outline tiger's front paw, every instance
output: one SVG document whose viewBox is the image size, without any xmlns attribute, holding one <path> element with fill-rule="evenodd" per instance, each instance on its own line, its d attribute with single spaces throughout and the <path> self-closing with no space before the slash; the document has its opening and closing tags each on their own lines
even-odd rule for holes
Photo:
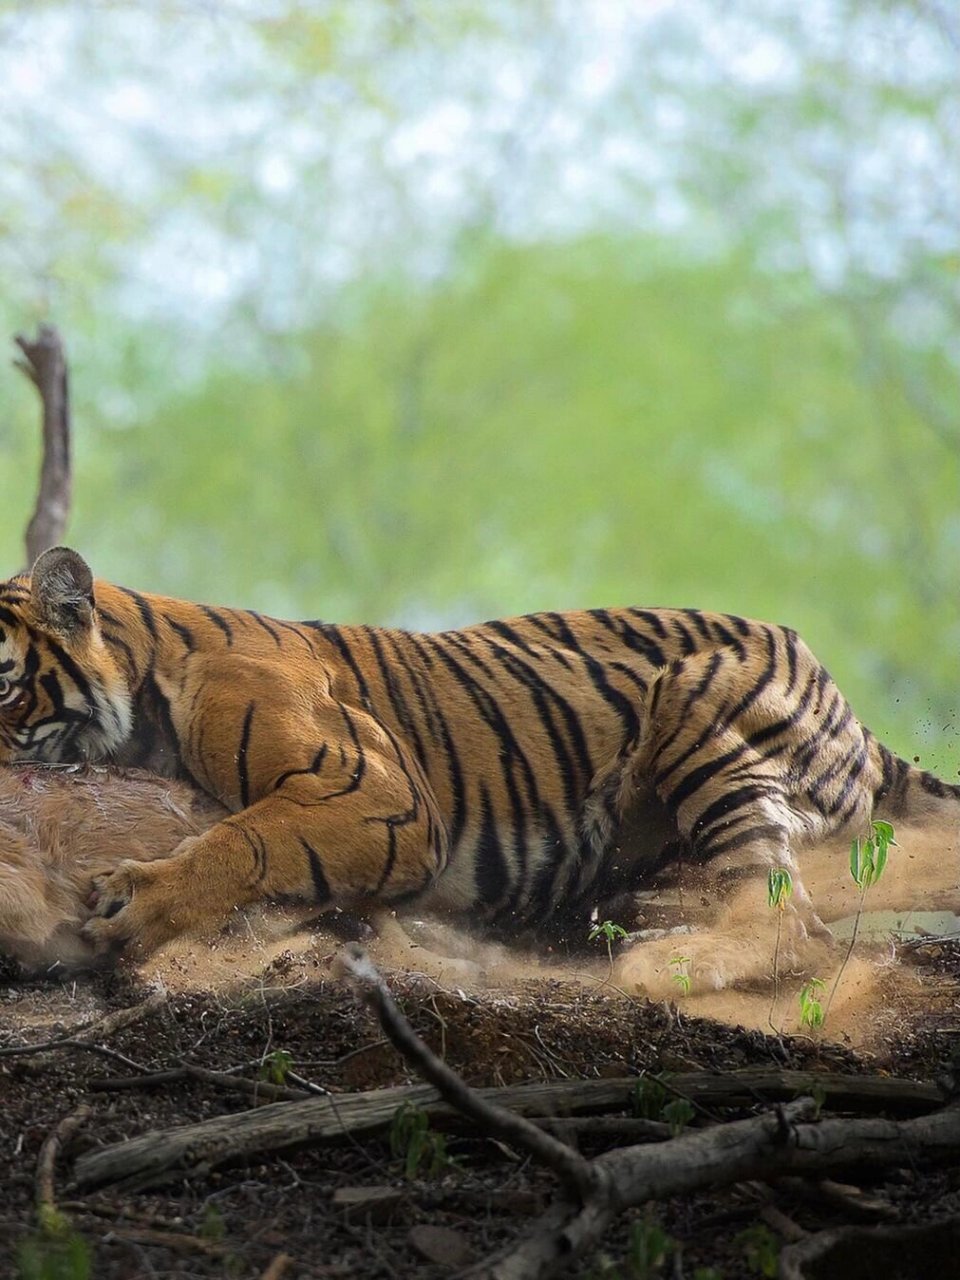
<svg viewBox="0 0 960 1280">
<path fill-rule="evenodd" d="M 146 863 L 125 859 L 111 873 L 94 878 L 92 901 L 93 915 L 81 932 L 99 954 L 124 952 L 139 961 L 173 938 L 195 927 L 195 911 L 188 910 L 184 901 L 185 887 L 169 859 Z"/>
</svg>

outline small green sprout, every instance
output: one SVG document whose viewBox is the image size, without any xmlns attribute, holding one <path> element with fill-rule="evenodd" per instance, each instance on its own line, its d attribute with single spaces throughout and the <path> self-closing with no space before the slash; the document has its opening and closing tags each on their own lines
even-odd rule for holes
<svg viewBox="0 0 960 1280">
<path fill-rule="evenodd" d="M 690 956 L 676 954 L 670 958 L 669 964 L 672 971 L 672 980 L 682 995 L 689 995 L 692 983 L 687 967 L 690 962 Z"/>
<path fill-rule="evenodd" d="M 410 1180 L 419 1174 L 432 1179 L 456 1163 L 447 1150 L 444 1135 L 430 1128 L 428 1115 L 423 1109 L 413 1103 L 404 1103 L 395 1112 L 391 1126 L 389 1138 L 392 1155 L 403 1162 L 405 1176 Z"/>
<path fill-rule="evenodd" d="M 92 1273 L 92 1253 L 88 1241 L 74 1230 L 70 1217 L 52 1204 L 44 1203 L 37 1208 L 37 1230 L 21 1241 L 17 1251 L 17 1280 L 90 1280 Z"/>
<path fill-rule="evenodd" d="M 779 1243 L 773 1232 L 764 1223 L 758 1223 L 737 1234 L 734 1241 L 742 1247 L 745 1260 L 752 1271 L 771 1280 L 777 1276 L 779 1267 Z"/>
<path fill-rule="evenodd" d="M 663 1119 L 669 1124 L 672 1136 L 676 1137 L 684 1130 L 695 1115 L 695 1109 L 692 1103 L 686 1097 L 677 1097 L 663 1107 L 662 1112 Z"/>
<path fill-rule="evenodd" d="M 777 911 L 777 925 L 773 961 L 773 971 L 774 985 L 768 1017 L 768 1023 L 773 1031 L 778 1032 L 774 1021 L 774 1013 L 779 996 L 780 988 L 779 959 L 782 935 L 783 919 L 787 903 L 793 892 L 793 883 L 790 871 L 786 867 L 778 866 L 769 868 L 767 882 L 768 906 Z"/>
<path fill-rule="evenodd" d="M 857 837 L 852 841 L 850 855 L 850 867 L 851 875 L 862 894 L 880 879 L 886 866 L 889 849 L 897 846 L 892 825 L 886 821 L 876 820 L 871 823 L 871 833 L 866 837 Z"/>
<path fill-rule="evenodd" d="M 595 923 L 591 926 L 588 935 L 588 941 L 605 940 L 610 970 L 612 973 L 613 963 L 612 946 L 615 941 L 621 940 L 627 937 L 627 929 L 609 920 Z"/>
<path fill-rule="evenodd" d="M 782 912 L 785 910 L 786 904 L 793 892 L 793 883 L 791 873 L 785 867 L 770 867 L 768 874 L 768 905 Z"/>
<path fill-rule="evenodd" d="M 858 938 L 867 890 L 879 881 L 886 867 L 890 848 L 897 847 L 893 825 L 883 820 L 872 820 L 868 835 L 856 837 L 851 844 L 849 865 L 852 879 L 860 891 L 855 919 L 848 947 L 833 984 L 819 1026 L 825 1021 Z"/>
<path fill-rule="evenodd" d="M 649 1280 L 661 1273 L 662 1269 L 668 1258 L 676 1250 L 676 1243 L 664 1230 L 656 1220 L 648 1216 L 642 1220 L 633 1222 L 630 1233 L 626 1262 L 631 1280 Z"/>
<path fill-rule="evenodd" d="M 637 1118 L 660 1120 L 663 1116 L 669 1092 L 660 1078 L 644 1074 L 635 1081 L 630 1105 L 634 1114 Z"/>
<path fill-rule="evenodd" d="M 825 1017 L 825 1013 L 818 994 L 823 990 L 825 984 L 823 980 L 818 978 L 812 978 L 803 985 L 799 994 L 800 1014 L 801 1025 L 816 1029 L 822 1027 Z"/>
<path fill-rule="evenodd" d="M 289 1073 L 293 1065 L 293 1056 L 285 1050 L 277 1049 L 267 1054 L 261 1064 L 259 1074 L 261 1080 L 280 1086 L 285 1084 Z"/>
<path fill-rule="evenodd" d="M 226 1235 L 226 1223 L 223 1215 L 216 1204 L 208 1203 L 205 1209 L 203 1219 L 198 1233 L 201 1239 L 213 1243 L 219 1243 L 223 1241 Z"/>
</svg>

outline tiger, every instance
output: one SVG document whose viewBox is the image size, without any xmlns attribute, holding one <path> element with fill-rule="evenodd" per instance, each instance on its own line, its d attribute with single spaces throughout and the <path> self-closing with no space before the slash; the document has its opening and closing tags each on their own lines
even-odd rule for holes
<svg viewBox="0 0 960 1280">
<path fill-rule="evenodd" d="M 801 848 L 838 832 L 864 829 L 875 815 L 960 824 L 960 789 L 897 757 L 858 721 L 831 676 L 791 628 L 695 609 L 626 607 L 538 613 L 433 633 L 273 618 L 255 611 L 192 603 L 97 581 L 78 552 L 58 546 L 0 586 L 0 761 L 105 762 L 187 780 L 226 809 L 226 816 L 153 861 L 123 860 L 96 881 L 95 904 L 84 933 L 96 950 L 143 958 L 179 935 L 213 932 L 238 908 L 266 899 L 297 899 L 324 908 L 417 906 L 481 928 L 551 930 L 588 917 L 597 903 L 689 869 L 720 899 L 782 867 L 794 883 L 788 913 L 796 948 L 830 939 L 799 874 Z M 691 962 L 716 987 L 727 979 L 711 970 L 709 938 Z M 661 969 L 648 975 L 652 989 L 668 980 Z"/>
</svg>

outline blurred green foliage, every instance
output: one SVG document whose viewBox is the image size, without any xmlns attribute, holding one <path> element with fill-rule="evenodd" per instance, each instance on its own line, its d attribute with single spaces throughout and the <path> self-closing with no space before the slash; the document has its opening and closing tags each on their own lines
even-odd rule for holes
<svg viewBox="0 0 960 1280">
<path fill-rule="evenodd" d="M 960 235 L 949 230 L 957 97 L 949 82 L 950 16 L 911 5 L 823 0 L 807 8 L 740 0 L 724 9 L 664 3 L 621 33 L 567 4 L 302 5 L 248 1 L 213 29 L 200 8 L 121 6 L 111 46 L 88 27 L 70 27 L 62 56 L 84 125 L 99 120 L 121 163 L 114 172 L 34 97 L 12 119 L 41 144 L 35 157 L 0 129 L 0 254 L 9 282 L 0 317 L 10 332 L 44 316 L 62 324 L 73 358 L 76 441 L 75 515 L 69 535 L 101 575 L 146 589 L 256 607 L 283 615 L 435 626 L 528 610 L 618 603 L 699 605 L 787 622 L 801 630 L 876 733 L 949 777 L 960 770 L 957 565 L 960 558 L 960 423 L 956 345 Z M 16 568 L 37 465 L 36 403 L 30 388 L 7 375 L 0 419 L 0 546 Z M 140 93 L 210 109 L 170 126 Z M 182 38 L 150 76 L 159 33 Z M 31 30 L 23 5 L 4 6 L 22 42 Z M 51 23 L 75 7 L 45 5 Z M 106 112 L 118 94 L 130 118 Z"/>
</svg>

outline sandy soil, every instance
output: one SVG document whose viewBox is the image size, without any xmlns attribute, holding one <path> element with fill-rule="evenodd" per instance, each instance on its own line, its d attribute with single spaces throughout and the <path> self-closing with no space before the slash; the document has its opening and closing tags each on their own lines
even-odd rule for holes
<svg viewBox="0 0 960 1280">
<path fill-rule="evenodd" d="M 70 1156 L 85 1147 L 245 1107 L 250 1102 L 196 1079 L 150 1089 L 113 1089 L 110 1081 L 131 1069 L 101 1053 L 65 1048 L 36 1057 L 0 1057 L 0 1181 L 8 1190 L 0 1211 L 0 1275 L 26 1275 L 23 1249 L 36 1235 L 32 1208 L 36 1162 L 43 1138 L 82 1100 L 94 1109 L 58 1173 L 58 1198 L 93 1259 L 90 1275 L 107 1280 L 213 1276 L 261 1277 L 283 1252 L 285 1280 L 317 1276 L 439 1276 L 451 1274 L 451 1265 L 429 1260 L 418 1245 L 417 1227 L 444 1225 L 473 1258 L 516 1235 L 552 1193 L 552 1179 L 478 1138 L 451 1141 L 458 1163 L 436 1177 L 408 1182 L 383 1140 L 303 1152 L 281 1160 L 266 1158 L 146 1194 L 103 1192 L 80 1199 L 69 1190 Z M 415 1025 L 436 1050 L 473 1083 L 496 1084 L 526 1080 L 772 1064 L 858 1072 L 884 1070 L 926 1079 L 950 1076 L 960 1055 L 960 944 L 932 942 L 894 954 L 890 946 L 859 948 L 845 971 L 823 1033 L 796 1036 L 770 1033 L 772 984 L 685 997 L 678 991 L 674 1008 L 630 993 L 631 963 L 650 943 L 621 949 L 611 965 L 602 946 L 575 957 L 518 952 L 473 941 L 448 927 L 387 921 L 369 944 Z M 258 1077 L 259 1065 L 275 1049 L 289 1054 L 299 1074 L 330 1090 L 354 1090 L 407 1081 L 412 1077 L 372 1020 L 331 976 L 330 962 L 341 941 L 278 910 L 247 916 L 214 944 L 180 943 L 139 969 L 63 983 L 25 981 L 10 969 L 0 975 L 0 1047 L 60 1037 L 163 986 L 168 999 L 154 1015 L 109 1037 L 108 1048 L 151 1072 L 186 1063 Z M 683 1249 L 683 1276 L 709 1264 L 726 1277 L 752 1275 L 741 1233 L 757 1224 L 757 1191 L 737 1188 L 658 1207 L 655 1217 Z M 953 905 L 956 860 L 944 833 L 900 833 L 901 847 L 871 906 Z M 948 1171 L 890 1175 L 873 1181 L 898 1221 L 960 1209 L 960 1173 Z M 845 845 L 819 851 L 806 861 L 811 886 L 828 919 L 850 912 Z M 333 1190 L 343 1185 L 390 1185 L 403 1193 L 384 1222 L 351 1221 L 333 1204 Z M 602 1276 L 605 1256 L 627 1277 L 628 1219 L 575 1274 Z M 814 1230 L 838 1220 L 836 1213 L 783 1193 L 776 1202 L 801 1229 Z M 772 1019 L 779 1033 L 796 1026 L 796 993 L 803 975 L 784 973 Z M 750 947 L 749 919 L 722 921 L 729 946 Z"/>
</svg>

